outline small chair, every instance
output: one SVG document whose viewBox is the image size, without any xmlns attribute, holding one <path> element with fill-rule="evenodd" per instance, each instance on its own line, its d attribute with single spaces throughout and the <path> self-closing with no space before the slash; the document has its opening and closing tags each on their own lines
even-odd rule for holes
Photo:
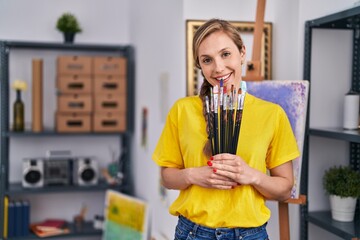
<svg viewBox="0 0 360 240">
<path fill-rule="evenodd" d="M 299 195 L 300 189 L 301 168 L 302 162 L 304 141 L 305 137 L 309 87 L 309 82 L 305 80 L 269 80 L 265 81 L 251 81 L 247 82 L 247 92 L 257 97 L 280 105 L 287 114 L 297 141 L 298 146 L 301 153 L 299 157 L 293 160 L 294 177 L 295 183 L 291 193 L 291 198 L 284 202 L 278 202 L 279 216 L 280 240 L 290 240 L 290 234 L 288 206 L 289 203 L 298 204 L 306 204 L 306 195 Z"/>
</svg>

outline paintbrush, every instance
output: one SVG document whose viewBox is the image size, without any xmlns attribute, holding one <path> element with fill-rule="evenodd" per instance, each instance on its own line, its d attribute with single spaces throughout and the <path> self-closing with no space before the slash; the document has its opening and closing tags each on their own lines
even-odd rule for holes
<svg viewBox="0 0 360 240">
<path fill-rule="evenodd" d="M 218 154 L 219 152 L 219 147 L 218 132 L 219 128 L 218 130 L 218 92 L 219 90 L 217 85 L 213 87 L 213 95 L 214 113 L 214 118 L 213 122 L 214 122 L 213 128 L 214 132 L 214 142 L 215 154 Z"/>
<path fill-rule="evenodd" d="M 242 116 L 242 107 L 241 109 L 242 102 L 241 104 L 242 98 L 242 90 L 240 87 L 238 91 L 237 102 L 237 107 L 235 121 L 234 134 L 232 148 L 231 154 L 236 154 L 238 142 L 239 135 L 240 129 L 241 120 Z"/>
<path fill-rule="evenodd" d="M 209 137 L 211 145 L 211 149 L 212 155 L 213 156 L 215 152 L 214 151 L 213 141 L 212 132 L 213 131 L 211 127 L 210 120 L 211 122 L 210 112 L 209 101 L 209 97 L 207 96 L 205 96 L 206 110 L 207 116 L 207 120 L 209 129 L 208 133 L 209 131 Z"/>
<path fill-rule="evenodd" d="M 219 134 L 220 138 L 220 153 L 223 153 L 224 151 L 224 122 L 223 120 L 224 116 L 223 105 L 224 100 L 223 85 L 223 79 L 220 79 L 220 130 Z"/>
<path fill-rule="evenodd" d="M 232 150 L 233 129 L 234 119 L 234 111 L 235 107 L 234 100 L 235 95 L 234 94 L 234 86 L 232 83 L 231 88 L 231 90 L 229 98 L 230 98 L 229 104 L 228 115 L 228 152 L 231 152 Z"/>
</svg>

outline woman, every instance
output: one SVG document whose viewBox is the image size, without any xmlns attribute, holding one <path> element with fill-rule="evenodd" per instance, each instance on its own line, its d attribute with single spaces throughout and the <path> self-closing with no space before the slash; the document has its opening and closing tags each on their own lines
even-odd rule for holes
<svg viewBox="0 0 360 240">
<path fill-rule="evenodd" d="M 194 35 L 193 44 L 193 55 L 197 66 L 202 72 L 204 79 L 199 96 L 186 97 L 177 101 L 170 111 L 163 131 L 153 155 L 153 159 L 161 168 L 162 183 L 167 188 L 180 190 L 180 194 L 170 208 L 170 213 L 179 217 L 174 239 L 268 239 L 266 224 L 270 217 L 270 211 L 265 204 L 265 199 L 270 199 L 282 201 L 289 198 L 293 182 L 292 160 L 299 156 L 297 144 L 289 122 L 285 113 L 281 107 L 275 104 L 261 100 L 247 93 L 245 97 L 240 135 L 236 154 L 224 153 L 212 156 L 209 137 L 209 130 L 212 126 L 212 121 L 207 122 L 205 103 L 206 96 L 210 96 L 211 87 L 219 86 L 221 80 L 228 90 L 233 85 L 237 90 L 242 84 L 242 66 L 245 61 L 246 50 L 241 38 L 235 27 L 225 21 L 217 19 L 211 19 L 201 26 Z M 268 169 L 270 174 L 266 174 Z"/>
</svg>

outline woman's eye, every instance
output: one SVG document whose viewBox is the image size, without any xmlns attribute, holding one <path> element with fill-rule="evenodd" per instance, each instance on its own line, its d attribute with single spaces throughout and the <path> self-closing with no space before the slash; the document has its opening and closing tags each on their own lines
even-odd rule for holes
<svg viewBox="0 0 360 240">
<path fill-rule="evenodd" d="M 203 58 L 202 62 L 205 64 L 207 64 L 211 62 L 211 59 L 209 58 Z"/>
<path fill-rule="evenodd" d="M 223 57 L 227 57 L 231 55 L 231 53 L 229 52 L 225 52 L 221 55 L 223 55 Z"/>
</svg>

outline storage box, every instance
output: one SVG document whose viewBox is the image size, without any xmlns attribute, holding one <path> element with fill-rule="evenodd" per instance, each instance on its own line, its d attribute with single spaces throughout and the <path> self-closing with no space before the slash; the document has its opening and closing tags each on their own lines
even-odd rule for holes
<svg viewBox="0 0 360 240">
<path fill-rule="evenodd" d="M 92 112 L 92 99 L 91 94 L 60 94 L 58 97 L 58 111 L 61 112 L 69 112 L 84 113 L 88 113 Z"/>
<path fill-rule="evenodd" d="M 126 111 L 126 95 L 124 94 L 95 94 L 94 111 L 97 112 L 118 112 L 125 113 Z"/>
<path fill-rule="evenodd" d="M 57 72 L 58 74 L 71 75 L 76 75 L 74 74 L 83 75 L 91 75 L 92 73 L 92 58 L 88 56 L 80 56 L 72 55 L 74 56 L 68 55 L 70 56 L 59 56 L 57 60 Z"/>
<path fill-rule="evenodd" d="M 123 57 L 94 57 L 94 72 L 92 72 L 96 75 L 117 75 L 121 76 L 126 77 L 126 68 L 127 62 L 125 58 Z"/>
<path fill-rule="evenodd" d="M 123 77 L 118 76 L 114 75 L 95 75 L 93 80 L 94 84 L 94 91 L 95 93 L 104 94 L 126 94 L 126 79 Z"/>
<path fill-rule="evenodd" d="M 121 132 L 126 130 L 126 117 L 125 113 L 113 112 L 110 112 L 106 113 L 95 113 L 93 116 L 93 131 L 96 132 Z"/>
<path fill-rule="evenodd" d="M 57 132 L 91 132 L 91 125 L 92 127 L 91 118 L 91 114 L 87 113 L 65 113 L 57 112 L 56 115 L 56 128 Z"/>
<path fill-rule="evenodd" d="M 92 78 L 88 75 L 59 75 L 57 78 L 57 87 L 60 93 L 81 94 L 88 94 L 92 93 Z"/>
</svg>

